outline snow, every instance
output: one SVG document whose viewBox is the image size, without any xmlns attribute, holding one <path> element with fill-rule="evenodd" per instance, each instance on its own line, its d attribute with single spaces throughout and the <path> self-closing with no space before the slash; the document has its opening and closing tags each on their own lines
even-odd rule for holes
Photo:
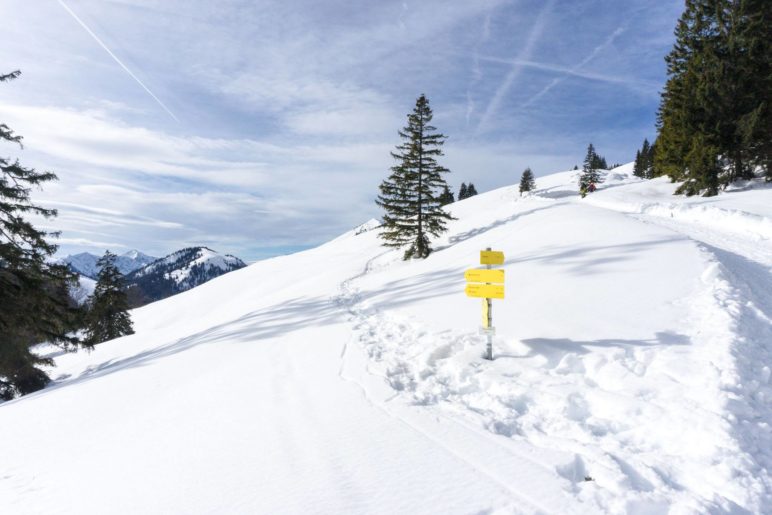
<svg viewBox="0 0 772 515">
<path fill-rule="evenodd" d="M 403 262 L 398 252 L 381 247 L 373 220 L 315 249 L 259 262 L 133 312 L 136 334 L 96 346 L 96 350 L 57 356 L 54 386 L 0 406 L 0 513 L 256 513 L 691 513 L 766 512 L 772 504 L 772 373 L 772 238 L 768 235 L 772 189 L 756 182 L 709 199 L 674 197 L 675 184 L 635 179 L 627 165 L 608 172 L 598 191 L 580 200 L 575 170 L 537 178 L 537 191 L 520 196 L 515 185 L 478 195 L 449 206 L 456 219 L 425 261 Z M 481 301 L 463 296 L 463 270 L 477 266 L 478 252 L 488 246 L 506 253 L 507 299 L 494 301 L 495 362 L 483 360 L 484 338 L 478 334 Z"/>
<path fill-rule="evenodd" d="M 86 276 L 78 276 L 78 282 L 76 286 L 70 289 L 70 295 L 77 304 L 82 305 L 88 301 L 89 297 L 93 295 L 96 285 L 96 281 Z"/>
</svg>

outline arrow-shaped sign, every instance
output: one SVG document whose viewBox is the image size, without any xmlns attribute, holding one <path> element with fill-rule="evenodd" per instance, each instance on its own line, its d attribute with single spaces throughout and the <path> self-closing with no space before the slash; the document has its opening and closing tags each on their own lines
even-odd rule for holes
<svg viewBox="0 0 772 515">
<path fill-rule="evenodd" d="M 499 251 L 490 251 L 486 250 L 480 252 L 480 264 L 489 265 L 502 265 L 504 262 L 504 256 L 503 252 Z"/>
<path fill-rule="evenodd" d="M 470 297 L 504 299 L 504 285 L 493 285 L 474 283 L 467 283 L 465 290 L 466 295 Z"/>
<path fill-rule="evenodd" d="M 468 282 L 491 283 L 501 284 L 505 282 L 505 271 L 502 269 L 470 269 L 465 271 L 464 277 Z"/>
</svg>

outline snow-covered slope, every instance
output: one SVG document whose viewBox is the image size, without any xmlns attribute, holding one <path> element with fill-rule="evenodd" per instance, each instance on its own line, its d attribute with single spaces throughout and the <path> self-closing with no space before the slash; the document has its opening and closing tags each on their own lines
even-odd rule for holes
<svg viewBox="0 0 772 515">
<path fill-rule="evenodd" d="M 85 252 L 80 254 L 68 255 L 59 261 L 69 265 L 73 271 L 83 276 L 90 278 L 95 279 L 99 271 L 97 264 L 100 256 Z M 125 275 L 133 271 L 143 267 L 156 260 L 157 258 L 144 254 L 136 250 L 131 250 L 121 255 L 117 256 L 115 263 L 120 272 Z"/>
<path fill-rule="evenodd" d="M 670 513 L 767 512 L 772 504 L 772 392 L 769 343 L 772 339 L 772 242 L 766 234 L 772 190 L 759 185 L 711 199 L 672 197 L 673 184 L 631 178 L 628 166 L 610 171 L 600 190 L 580 200 L 573 171 L 537 179 L 538 191 L 520 198 L 516 185 L 481 194 L 449 206 L 457 219 L 426 261 L 401 262 L 399 252 L 381 248 L 376 230 L 349 233 L 313 250 L 262 261 L 133 312 L 136 334 L 99 345 L 94 351 L 57 356 L 56 383 L 43 391 L 0 406 L 0 513 Z M 478 334 L 481 301 L 464 296 L 463 270 L 477 266 L 478 252 L 488 246 L 506 253 L 507 299 L 494 302 L 495 362 L 483 361 L 484 338 Z M 733 223 L 713 225 L 715 210 L 742 212 Z"/>
</svg>

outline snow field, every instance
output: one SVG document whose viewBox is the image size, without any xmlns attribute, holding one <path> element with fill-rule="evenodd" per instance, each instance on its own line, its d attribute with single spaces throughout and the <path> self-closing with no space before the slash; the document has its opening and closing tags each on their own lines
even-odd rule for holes
<svg viewBox="0 0 772 515">
<path fill-rule="evenodd" d="M 92 353 L 58 355 L 52 388 L 0 406 L 0 513 L 184 512 L 189 513 L 763 513 L 771 507 L 772 411 L 769 343 L 772 339 L 772 250 L 763 229 L 772 217 L 767 210 L 772 189 L 756 187 L 711 199 L 673 198 L 674 185 L 631 178 L 628 165 L 610 172 L 600 191 L 580 200 L 576 194 L 576 171 L 537 178 L 537 192 L 520 198 L 515 187 L 502 188 L 451 205 L 455 220 L 428 260 L 404 263 L 397 251 L 384 251 L 370 222 L 316 249 L 259 262 L 176 296 L 132 311 L 137 334 L 99 345 Z M 463 296 L 463 270 L 477 266 L 479 251 L 489 246 L 506 254 L 507 299 L 494 302 L 495 362 L 483 360 L 484 338 L 478 334 L 481 301 Z M 718 230 L 704 217 L 736 212 Z M 662 209 L 688 213 L 678 217 L 658 216 Z"/>
</svg>

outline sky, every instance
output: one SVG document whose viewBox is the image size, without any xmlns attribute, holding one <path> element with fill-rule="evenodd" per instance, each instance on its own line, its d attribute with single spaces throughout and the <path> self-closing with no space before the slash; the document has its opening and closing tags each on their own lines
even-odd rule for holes
<svg viewBox="0 0 772 515">
<path fill-rule="evenodd" d="M 664 55 L 669 51 L 683 0 L 466 0 L 460 1 L 286 0 L 282 1 L 210 0 L 1 0 L 3 43 L 0 47 L 0 73 L 21 70 L 21 78 L 0 85 L 0 120 L 24 138 L 24 148 L 2 142 L 0 156 L 18 158 L 23 165 L 56 172 L 60 180 L 32 193 L 35 203 L 58 209 L 59 217 L 37 223 L 49 231 L 60 231 L 59 254 L 137 249 L 158 257 L 187 246 L 202 245 L 252 261 L 317 245 L 381 214 L 373 199 L 393 163 L 390 152 L 399 142 L 398 134 L 420 93 L 428 96 L 438 130 L 447 136 L 441 163 L 452 171 L 446 178 L 455 192 L 462 182 L 473 182 L 479 192 L 516 183 L 527 166 L 538 176 L 580 166 L 590 141 L 610 164 L 632 161 L 644 138 L 654 139 L 656 110 L 665 76 Z"/>
</svg>

